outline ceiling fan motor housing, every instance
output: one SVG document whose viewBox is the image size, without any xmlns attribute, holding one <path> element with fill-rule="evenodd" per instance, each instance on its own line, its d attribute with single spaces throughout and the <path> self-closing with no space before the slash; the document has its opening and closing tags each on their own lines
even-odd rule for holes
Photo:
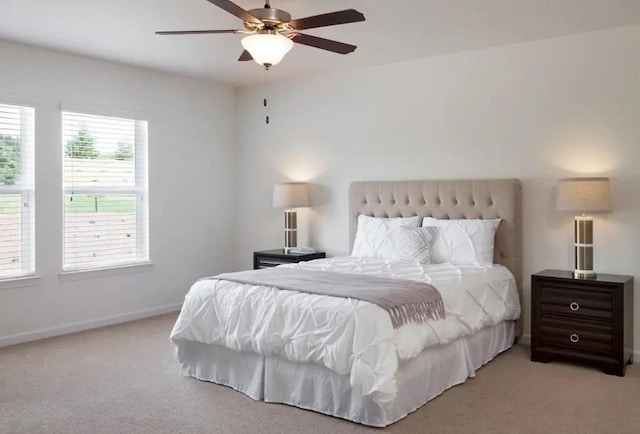
<svg viewBox="0 0 640 434">
<path fill-rule="evenodd" d="M 259 9 L 254 9 L 247 11 L 252 15 L 259 19 L 268 26 L 272 26 L 276 28 L 290 22 L 292 18 L 290 14 L 285 11 L 273 8 L 261 8 Z M 245 22 L 245 27 L 251 30 L 255 30 L 258 26 L 254 24 L 249 22 Z"/>
</svg>

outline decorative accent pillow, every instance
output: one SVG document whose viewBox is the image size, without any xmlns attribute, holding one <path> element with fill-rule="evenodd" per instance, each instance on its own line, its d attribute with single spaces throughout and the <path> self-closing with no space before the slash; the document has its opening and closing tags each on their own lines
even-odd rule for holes
<svg viewBox="0 0 640 434">
<path fill-rule="evenodd" d="M 367 257 L 378 257 L 390 259 L 393 253 L 394 246 L 390 238 L 390 233 L 400 227 L 418 228 L 420 219 L 418 216 L 406 218 L 379 218 L 362 215 L 359 215 L 356 236 L 351 256 Z"/>
<path fill-rule="evenodd" d="M 431 248 L 432 240 L 437 228 L 433 227 L 411 228 L 401 226 L 396 229 L 391 231 L 389 235 L 390 242 L 393 247 L 390 258 L 383 258 L 397 261 L 414 261 L 423 264 L 431 263 Z"/>
<path fill-rule="evenodd" d="M 424 217 L 422 227 L 436 227 L 437 229 L 432 241 L 431 260 L 435 263 L 450 263 L 454 265 L 493 265 L 495 234 L 501 219 L 481 220 L 468 219 L 454 220 L 440 220 L 429 217 Z"/>
</svg>

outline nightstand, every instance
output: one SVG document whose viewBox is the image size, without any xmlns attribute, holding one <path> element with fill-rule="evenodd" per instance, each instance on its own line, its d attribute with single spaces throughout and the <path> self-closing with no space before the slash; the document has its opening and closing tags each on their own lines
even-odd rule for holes
<svg viewBox="0 0 640 434">
<path fill-rule="evenodd" d="M 594 278 L 575 278 L 572 271 L 546 270 L 532 275 L 531 284 L 532 297 L 531 318 L 531 360 L 545 363 L 557 359 L 590 364 L 612 375 L 624 376 L 627 364 L 632 364 L 633 348 L 633 277 L 608 274 L 599 274 Z"/>
<path fill-rule="evenodd" d="M 317 259 L 321 259 L 326 257 L 326 252 L 319 252 L 299 254 L 295 253 L 287 253 L 282 249 L 272 249 L 274 250 L 257 251 L 253 253 L 253 258 L 254 269 L 259 269 L 273 267 L 284 264 L 295 263 Z"/>
</svg>

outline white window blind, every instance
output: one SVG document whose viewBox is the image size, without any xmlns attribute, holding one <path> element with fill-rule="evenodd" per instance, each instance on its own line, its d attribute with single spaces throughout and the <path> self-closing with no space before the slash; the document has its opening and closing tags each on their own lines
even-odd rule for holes
<svg viewBox="0 0 640 434">
<path fill-rule="evenodd" d="M 35 273 L 34 197 L 34 108 L 0 104 L 0 279 L 4 279 L 28 276 Z"/>
<path fill-rule="evenodd" d="M 143 121 L 66 112 L 62 112 L 63 149 L 64 235 L 63 270 L 70 271 L 105 268 L 148 262 L 149 258 L 148 237 L 147 162 L 147 122 Z"/>
</svg>

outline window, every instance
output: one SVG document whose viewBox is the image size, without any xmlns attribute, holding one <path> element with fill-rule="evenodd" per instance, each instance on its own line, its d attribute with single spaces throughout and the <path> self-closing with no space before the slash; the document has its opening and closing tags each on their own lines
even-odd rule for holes
<svg viewBox="0 0 640 434">
<path fill-rule="evenodd" d="M 5 279 L 35 275 L 34 196 L 34 108 L 0 104 L 0 279 Z"/>
<path fill-rule="evenodd" d="M 147 122 L 136 120 L 62 112 L 63 153 L 63 180 L 64 198 L 63 271 L 74 271 L 105 268 L 149 262 L 148 245 L 147 154 Z"/>
</svg>

